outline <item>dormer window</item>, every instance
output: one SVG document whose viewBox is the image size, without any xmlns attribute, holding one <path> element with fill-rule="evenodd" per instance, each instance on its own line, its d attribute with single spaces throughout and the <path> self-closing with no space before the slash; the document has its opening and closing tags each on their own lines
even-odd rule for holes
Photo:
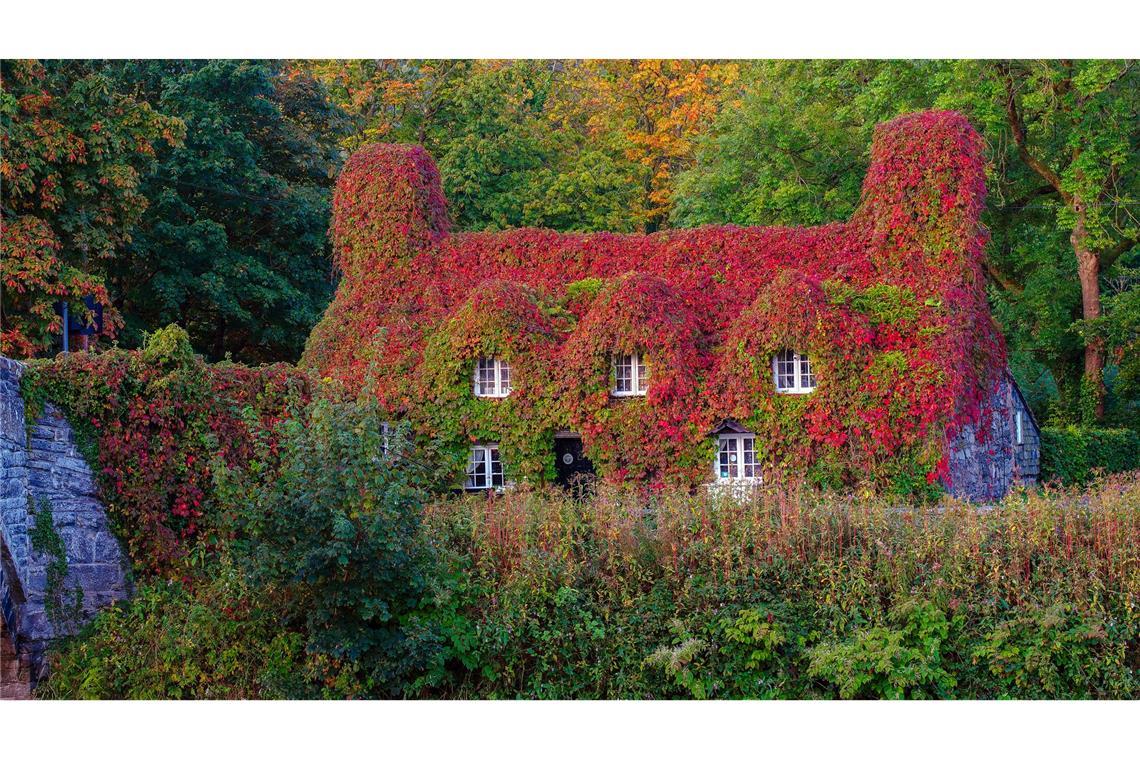
<svg viewBox="0 0 1140 760">
<path fill-rule="evenodd" d="M 635 396 L 646 395 L 650 375 L 648 366 L 641 354 L 618 354 L 613 357 L 614 384 L 610 395 L 617 396 Z"/>
<path fill-rule="evenodd" d="M 816 380 L 808 356 L 789 349 L 785 349 L 774 356 L 772 362 L 775 383 L 777 392 L 791 394 L 803 394 L 812 392 L 816 386 Z"/>
<path fill-rule="evenodd" d="M 511 390 L 510 367 L 508 363 L 497 358 L 479 358 L 476 364 L 474 378 L 474 393 L 477 397 L 496 398 L 503 398 L 509 395 Z"/>
</svg>

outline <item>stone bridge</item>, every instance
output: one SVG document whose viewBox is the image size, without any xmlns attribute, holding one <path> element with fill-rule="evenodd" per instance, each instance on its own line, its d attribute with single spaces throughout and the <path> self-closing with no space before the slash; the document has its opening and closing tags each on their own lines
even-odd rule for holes
<svg viewBox="0 0 1140 760">
<path fill-rule="evenodd" d="M 97 498 L 94 477 L 75 443 L 73 432 L 59 410 L 48 403 L 40 416 L 29 425 L 20 391 L 23 364 L 0 356 L 0 613 L 0 698 L 28 697 L 37 681 L 47 674 L 46 648 L 53 639 L 76 632 L 101 607 L 126 597 L 130 589 L 129 567 L 124 554 L 110 530 L 103 505 Z M 62 573 L 61 559 L 66 559 L 66 574 Z"/>
</svg>

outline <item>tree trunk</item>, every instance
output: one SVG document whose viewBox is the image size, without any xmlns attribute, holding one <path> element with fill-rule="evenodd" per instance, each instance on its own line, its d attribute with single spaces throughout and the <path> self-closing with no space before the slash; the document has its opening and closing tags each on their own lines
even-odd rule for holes
<svg viewBox="0 0 1140 760">
<path fill-rule="evenodd" d="M 1085 224 L 1083 204 L 1074 202 L 1078 218 L 1070 238 L 1077 259 L 1082 301 L 1082 315 L 1085 320 L 1092 320 L 1100 317 L 1102 313 L 1099 283 L 1100 263 L 1099 255 L 1089 248 L 1087 230 Z M 1084 368 L 1085 392 L 1093 394 L 1093 413 L 1097 422 L 1103 418 L 1106 392 L 1103 375 L 1105 360 L 1105 344 L 1101 337 L 1093 337 L 1086 340 L 1084 351 Z"/>
</svg>

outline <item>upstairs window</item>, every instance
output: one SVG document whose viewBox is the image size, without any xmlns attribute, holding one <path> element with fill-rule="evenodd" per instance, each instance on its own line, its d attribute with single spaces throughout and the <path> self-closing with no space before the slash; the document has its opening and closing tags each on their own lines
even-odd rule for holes
<svg viewBox="0 0 1140 760">
<path fill-rule="evenodd" d="M 753 434 L 720 434 L 718 438 L 719 448 L 715 470 L 715 476 L 718 481 L 739 480 L 759 480 L 761 476 L 760 467 L 757 460 L 755 438 Z"/>
<path fill-rule="evenodd" d="M 612 396 L 635 396 L 646 395 L 650 376 L 649 368 L 641 354 L 621 354 L 615 355 L 613 360 L 614 378 L 614 385 L 611 391 Z"/>
<path fill-rule="evenodd" d="M 484 490 L 501 489 L 504 485 L 504 480 L 502 464 L 499 454 L 498 443 L 472 446 L 467 472 L 467 478 L 465 484 L 465 490 Z"/>
<path fill-rule="evenodd" d="M 1019 409 L 1015 414 L 1016 434 L 1016 442 L 1019 446 L 1024 444 L 1023 429 L 1023 420 L 1022 413 Z"/>
<path fill-rule="evenodd" d="M 772 362 L 777 393 L 801 394 L 812 392 L 816 386 L 816 380 L 808 356 L 789 349 L 785 349 L 774 356 Z"/>
<path fill-rule="evenodd" d="M 500 398 L 508 396 L 511 391 L 510 367 L 508 363 L 497 358 L 479 358 L 476 364 L 474 378 L 474 392 L 477 397 Z"/>
</svg>

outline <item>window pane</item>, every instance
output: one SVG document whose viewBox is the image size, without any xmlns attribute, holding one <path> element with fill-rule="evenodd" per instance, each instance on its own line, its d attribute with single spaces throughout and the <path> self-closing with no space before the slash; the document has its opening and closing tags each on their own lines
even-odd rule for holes
<svg viewBox="0 0 1140 760">
<path fill-rule="evenodd" d="M 800 365 L 800 386 L 803 388 L 814 388 L 816 384 L 814 375 L 812 371 L 810 361 L 807 355 L 799 355 Z"/>
<path fill-rule="evenodd" d="M 758 477 L 759 469 L 756 461 L 755 442 L 754 437 L 744 437 L 742 441 L 743 477 L 748 478 Z"/>
<path fill-rule="evenodd" d="M 480 358 L 478 361 L 476 379 L 476 395 L 494 395 L 495 391 L 495 363 L 493 359 L 485 358 Z"/>
<path fill-rule="evenodd" d="M 468 470 L 467 488 L 475 489 L 486 488 L 486 449 L 482 447 L 473 447 L 471 453 L 471 457 Z"/>
<path fill-rule="evenodd" d="M 510 367 L 507 362 L 499 362 L 500 382 L 500 393 L 504 395 L 509 394 L 511 390 Z"/>
<path fill-rule="evenodd" d="M 787 389 L 794 389 L 796 376 L 795 355 L 791 350 L 785 350 L 780 352 L 777 356 L 776 368 L 777 372 L 777 388 L 782 390 Z"/>
<path fill-rule="evenodd" d="M 637 382 L 635 390 L 640 393 L 647 391 L 649 382 L 650 374 L 649 366 L 640 354 L 635 354 L 633 358 L 637 368 Z"/>
<path fill-rule="evenodd" d="M 720 436 L 719 441 L 718 470 L 718 477 L 724 479 L 736 477 L 737 471 L 737 460 L 738 458 L 737 439 L 729 436 Z"/>
<path fill-rule="evenodd" d="M 502 464 L 499 455 L 499 451 L 497 447 L 493 447 L 488 450 L 490 457 L 490 478 L 489 487 L 502 487 L 504 484 Z"/>
<path fill-rule="evenodd" d="M 633 389 L 632 366 L 632 357 L 629 355 L 619 355 L 615 360 L 615 385 L 614 390 L 618 392 L 631 392 Z"/>
</svg>

